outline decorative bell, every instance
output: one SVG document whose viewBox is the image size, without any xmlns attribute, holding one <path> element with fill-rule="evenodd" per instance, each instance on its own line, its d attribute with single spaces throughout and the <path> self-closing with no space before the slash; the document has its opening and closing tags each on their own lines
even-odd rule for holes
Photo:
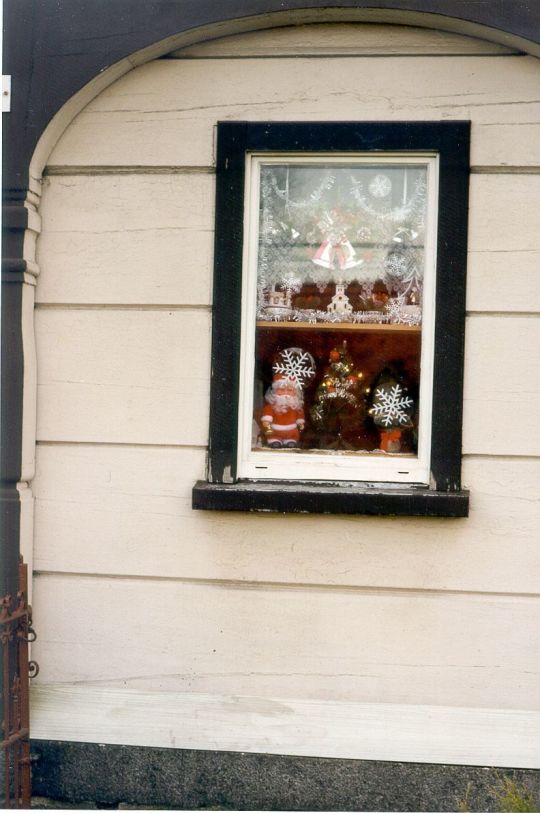
<svg viewBox="0 0 540 813">
<path fill-rule="evenodd" d="M 333 269 L 334 249 L 329 240 L 324 240 L 320 246 L 312 259 L 313 263 L 328 269 Z"/>
<path fill-rule="evenodd" d="M 355 259 L 356 253 L 352 245 L 349 240 L 345 240 L 340 245 L 340 250 L 338 254 L 338 259 L 341 270 L 347 270 L 358 266 L 362 264 L 363 260 Z"/>
</svg>

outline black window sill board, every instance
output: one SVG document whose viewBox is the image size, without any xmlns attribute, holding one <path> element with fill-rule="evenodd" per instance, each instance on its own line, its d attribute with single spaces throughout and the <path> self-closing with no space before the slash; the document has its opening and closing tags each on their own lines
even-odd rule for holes
<svg viewBox="0 0 540 813">
<path fill-rule="evenodd" d="M 338 485 L 317 483 L 242 481 L 232 484 L 213 483 L 198 481 L 192 490 L 192 508 L 203 510 L 293 513 L 314 513 L 449 517 L 468 517 L 469 492 L 464 490 L 449 492 L 436 491 L 428 488 L 399 486 L 395 487 L 359 485 Z"/>
</svg>

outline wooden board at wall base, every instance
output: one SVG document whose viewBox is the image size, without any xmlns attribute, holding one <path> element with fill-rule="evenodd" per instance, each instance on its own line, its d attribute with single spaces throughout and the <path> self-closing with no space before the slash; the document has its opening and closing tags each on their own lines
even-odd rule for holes
<svg viewBox="0 0 540 813">
<path fill-rule="evenodd" d="M 105 686 L 52 684 L 35 686 L 32 691 L 32 732 L 35 739 L 109 743 L 155 747 L 266 753 L 337 758 L 529 768 L 540 768 L 540 713 L 511 710 L 359 703 L 347 703 L 201 694 L 133 691 Z"/>
</svg>

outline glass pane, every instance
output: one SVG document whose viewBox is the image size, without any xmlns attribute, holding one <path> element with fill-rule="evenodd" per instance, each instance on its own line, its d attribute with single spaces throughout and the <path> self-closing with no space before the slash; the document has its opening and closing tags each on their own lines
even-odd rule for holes
<svg viewBox="0 0 540 813">
<path fill-rule="evenodd" d="M 252 450 L 328 454 L 417 456 L 423 277 L 424 278 L 427 165 L 397 160 L 393 163 L 327 163 L 323 160 L 310 163 L 260 163 L 254 401 Z"/>
</svg>

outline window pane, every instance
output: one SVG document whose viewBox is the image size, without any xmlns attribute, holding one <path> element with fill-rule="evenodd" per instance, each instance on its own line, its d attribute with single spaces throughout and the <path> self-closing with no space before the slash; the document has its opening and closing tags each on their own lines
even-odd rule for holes
<svg viewBox="0 0 540 813">
<path fill-rule="evenodd" d="M 422 305 L 425 253 L 427 164 L 397 159 L 391 163 L 311 161 L 307 163 L 260 162 L 256 275 L 257 284 L 252 451 L 293 452 L 297 455 L 403 456 L 416 457 L 418 446 Z"/>
</svg>

